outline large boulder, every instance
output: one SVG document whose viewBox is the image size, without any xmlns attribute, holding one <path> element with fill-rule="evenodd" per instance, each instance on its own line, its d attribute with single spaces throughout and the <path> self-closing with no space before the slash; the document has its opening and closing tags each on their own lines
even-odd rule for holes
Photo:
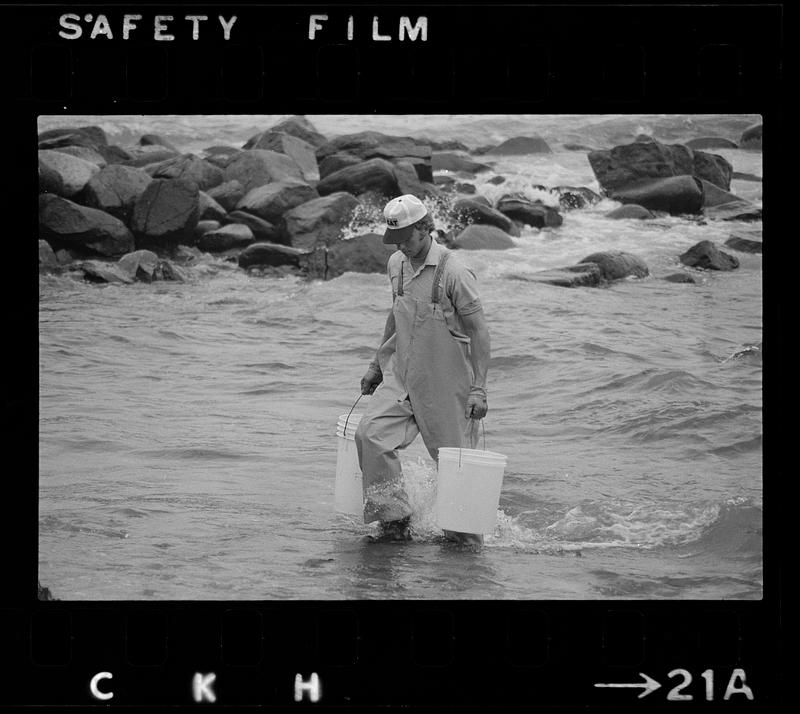
<svg viewBox="0 0 800 714">
<path fill-rule="evenodd" d="M 322 161 L 327 156 L 338 153 L 347 153 L 365 160 L 379 158 L 390 160 L 411 157 L 430 160 L 431 156 L 431 148 L 410 137 L 393 136 L 374 131 L 367 131 L 335 137 L 320 147 L 316 153 L 318 161 Z"/>
<path fill-rule="evenodd" d="M 147 187 L 135 204 L 131 221 L 131 227 L 136 237 L 137 247 L 171 247 L 178 243 L 191 244 L 199 217 L 199 191 L 196 184 L 182 179 L 154 179 Z"/>
<path fill-rule="evenodd" d="M 689 140 L 684 144 L 693 150 L 718 149 L 718 148 L 733 149 L 738 148 L 738 144 L 735 142 L 725 138 L 717 137 L 700 137 Z"/>
<path fill-rule="evenodd" d="M 253 267 L 289 265 L 298 266 L 300 257 L 304 252 L 292 247 L 265 242 L 258 242 L 248 246 L 238 255 L 238 265 L 245 269 Z"/>
<path fill-rule="evenodd" d="M 244 247 L 253 243 L 255 240 L 253 233 L 249 227 L 243 224 L 236 223 L 232 223 L 215 230 L 204 233 L 198 240 L 197 245 L 201 250 L 209 252 L 220 252 L 234 248 Z"/>
<path fill-rule="evenodd" d="M 699 151 L 694 151 L 694 164 L 693 177 L 704 180 L 726 191 L 730 189 L 730 184 L 733 172 L 733 167 L 725 158 L 718 155 Z"/>
<path fill-rule="evenodd" d="M 762 150 L 762 145 L 763 125 L 760 123 L 747 128 L 742 134 L 739 143 L 739 148 L 750 150 Z"/>
<path fill-rule="evenodd" d="M 301 257 L 301 265 L 309 277 L 326 280 L 334 278 L 348 272 L 371 273 L 385 273 L 388 260 L 394 249 L 382 242 L 382 234 L 369 233 L 349 239 L 336 242 L 328 246 L 319 246 L 309 254 Z"/>
<path fill-rule="evenodd" d="M 159 163 L 180 155 L 173 151 L 157 145 L 152 145 L 130 150 L 129 153 L 131 158 L 122 162 L 126 165 L 140 168 Z"/>
<path fill-rule="evenodd" d="M 140 146 L 158 146 L 166 148 L 176 153 L 180 151 L 170 142 L 162 136 L 158 134 L 143 134 L 138 142 Z"/>
<path fill-rule="evenodd" d="M 217 202 L 213 198 L 203 191 L 199 191 L 198 198 L 198 220 L 209 220 L 224 221 L 227 215 L 227 211 Z"/>
<path fill-rule="evenodd" d="M 552 189 L 559 195 L 559 204 L 562 210 L 568 210 L 584 208 L 588 205 L 594 205 L 602 200 L 601 196 L 587 187 L 579 186 L 559 186 Z"/>
<path fill-rule="evenodd" d="M 293 159 L 287 155 L 268 150 L 253 149 L 245 151 L 235 157 L 229 162 L 224 170 L 224 181 L 238 180 L 246 192 L 274 181 L 290 178 L 302 180 L 302 172 Z"/>
<path fill-rule="evenodd" d="M 712 206 L 708 206 L 703 209 L 703 216 L 710 220 L 725 220 L 754 221 L 762 219 L 762 209 L 754 203 L 741 199 L 738 199 L 730 202 Z"/>
<path fill-rule="evenodd" d="M 646 208 L 636 204 L 628 204 L 615 209 L 605 214 L 605 217 L 613 219 L 627 219 L 646 220 L 654 218 L 654 214 Z"/>
<path fill-rule="evenodd" d="M 289 178 L 254 188 L 243 197 L 236 206 L 237 210 L 248 212 L 274 224 L 278 222 L 285 213 L 295 207 L 319 197 L 318 192 L 301 180 Z"/>
<path fill-rule="evenodd" d="M 703 179 L 699 179 L 703 192 L 703 207 L 709 207 L 718 206 L 737 201 L 744 201 L 741 198 Z"/>
<path fill-rule="evenodd" d="M 114 164 L 104 168 L 91 178 L 82 192 L 81 199 L 85 205 L 102 210 L 116 217 L 125 222 L 129 221 L 134 205 L 153 179 L 142 169 L 118 164 Z"/>
<path fill-rule="evenodd" d="M 232 160 L 242 153 L 242 149 L 234 147 L 222 145 L 217 145 L 206 148 L 203 152 L 203 158 L 208 162 L 224 170 L 230 162 Z"/>
<path fill-rule="evenodd" d="M 247 226 L 252 232 L 256 241 L 259 242 L 291 244 L 288 237 L 273 224 L 245 211 L 236 210 L 229 213 L 226 218 L 226 223 L 237 223 Z"/>
<path fill-rule="evenodd" d="M 502 250 L 512 248 L 516 245 L 509 235 L 501 229 L 491 225 L 473 225 L 468 226 L 456 236 L 450 245 L 454 249 L 477 250 Z"/>
<path fill-rule="evenodd" d="M 134 279 L 130 277 L 116 264 L 98 260 L 88 260 L 82 262 L 79 267 L 83 272 L 84 279 L 90 282 L 98 283 L 127 284 L 133 283 Z"/>
<path fill-rule="evenodd" d="M 431 161 L 433 171 L 465 171 L 469 173 L 477 173 L 490 170 L 489 166 L 485 164 L 477 162 L 467 155 L 454 152 L 434 152 Z"/>
<path fill-rule="evenodd" d="M 598 181 L 604 190 L 611 191 L 638 181 L 686 175 L 692 176 L 694 169 L 694 155 L 691 149 L 681 145 L 665 145 L 655 141 L 648 141 L 616 146 L 609 150 L 596 150 L 588 153 L 588 159 Z"/>
<path fill-rule="evenodd" d="M 133 159 L 133 155 L 125 149 L 115 145 L 98 145 L 93 149 L 101 155 L 108 165 L 125 163 Z"/>
<path fill-rule="evenodd" d="M 712 241 L 705 240 L 696 244 L 684 253 L 679 256 L 679 260 L 684 264 L 688 266 L 703 269 L 726 271 L 735 269 L 739 267 L 739 262 L 737 258 L 721 251 L 717 247 Z"/>
<path fill-rule="evenodd" d="M 511 219 L 499 211 L 473 199 L 464 198 L 455 202 L 451 210 L 451 216 L 458 226 L 465 227 L 470 224 L 494 225 L 509 234 L 519 236 L 520 232 Z"/>
<path fill-rule="evenodd" d="M 127 254 L 120 258 L 117 262 L 117 266 L 130 280 L 138 280 L 144 282 L 152 282 L 157 267 L 159 263 L 159 257 L 151 251 L 145 250 L 138 250 Z"/>
<path fill-rule="evenodd" d="M 403 194 L 411 194 L 421 198 L 427 195 L 432 195 L 436 190 L 432 184 L 426 184 L 421 181 L 417 172 L 413 164 L 409 161 L 402 160 L 394 162 L 394 172 L 397 180 L 399 191 Z"/>
<path fill-rule="evenodd" d="M 618 251 L 604 251 L 591 254 L 581 260 L 577 264 L 594 264 L 599 267 L 602 280 L 609 282 L 629 277 L 643 278 L 649 275 L 649 268 L 643 260 L 629 253 Z"/>
<path fill-rule="evenodd" d="M 102 145 L 107 145 L 108 141 L 104 130 L 98 126 L 85 126 L 79 127 L 52 129 L 41 132 L 38 136 L 39 149 L 51 149 L 66 146 L 84 146 L 92 148 Z"/>
<path fill-rule="evenodd" d="M 318 181 L 320 177 L 314 146 L 306 141 L 290 134 L 283 132 L 268 130 L 250 139 L 243 148 L 247 150 L 254 149 L 271 150 L 291 157 L 298 166 L 305 181 Z"/>
<path fill-rule="evenodd" d="M 354 209 L 360 204 L 352 194 L 345 192 L 336 192 L 307 202 L 287 211 L 283 217 L 283 230 L 293 246 L 306 250 L 321 244 L 327 245 L 340 240 L 342 229 L 348 225 Z"/>
<path fill-rule="evenodd" d="M 46 188 L 48 192 L 67 198 L 72 198 L 82 190 L 93 176 L 101 170 L 96 164 L 74 156 L 54 150 L 39 150 L 38 156 L 40 175 L 45 178 L 40 188 Z"/>
<path fill-rule="evenodd" d="M 401 194 L 393 164 L 381 158 L 374 158 L 354 165 L 348 166 L 328 175 L 320 181 L 316 188 L 319 194 L 323 196 L 338 192 L 346 192 L 356 196 L 369 192 L 378 194 L 384 197 L 394 197 Z"/>
<path fill-rule="evenodd" d="M 353 155 L 344 153 L 335 153 L 327 156 L 319 162 L 318 170 L 320 178 L 324 178 L 329 175 L 345 167 L 361 163 L 362 159 Z"/>
<path fill-rule="evenodd" d="M 294 136 L 307 142 L 316 148 L 318 148 L 327 143 L 326 137 L 320 133 L 312 123 L 304 115 L 295 115 L 279 122 L 270 128 L 272 131 L 283 132 Z"/>
<path fill-rule="evenodd" d="M 599 266 L 593 263 L 585 263 L 567 267 L 550 269 L 530 274 L 508 274 L 508 278 L 563 287 L 597 287 L 604 283 Z"/>
<path fill-rule="evenodd" d="M 204 160 L 193 154 L 184 154 L 147 167 L 146 171 L 154 178 L 173 179 L 182 179 L 196 184 L 199 190 L 203 191 L 223 183 L 223 171 L 218 167 Z"/>
<path fill-rule="evenodd" d="M 59 147 L 53 150 L 63 153 L 88 161 L 96 165 L 101 169 L 108 164 L 107 160 L 94 148 L 83 146 L 66 146 Z"/>
<path fill-rule="evenodd" d="M 232 180 L 223 183 L 208 190 L 207 194 L 217 202 L 224 209 L 229 212 L 235 210 L 236 206 L 245 195 L 244 189 L 240 182 L 236 180 Z"/>
<path fill-rule="evenodd" d="M 60 265 L 56 255 L 49 243 L 45 240 L 39 239 L 38 244 L 38 263 L 40 271 L 49 271 L 58 269 Z"/>
<path fill-rule="evenodd" d="M 499 145 L 485 152 L 486 154 L 499 155 L 527 155 L 531 154 L 552 153 L 551 149 L 545 140 L 540 137 L 536 136 L 534 137 L 513 137 L 503 142 Z"/>
<path fill-rule="evenodd" d="M 39 197 L 39 227 L 41 236 L 55 248 L 77 248 L 85 252 L 94 253 L 106 256 L 118 256 L 130 251 L 134 246 L 134 237 L 122 221 L 100 210 L 79 205 L 67 199 L 50 194 L 44 194 Z"/>
<path fill-rule="evenodd" d="M 673 215 L 684 214 L 698 214 L 703 208 L 703 192 L 699 181 L 688 174 L 674 177 L 650 180 L 642 180 L 612 191 L 610 197 L 624 204 L 637 204 L 650 210 L 665 211 Z"/>
<path fill-rule="evenodd" d="M 522 195 L 505 195 L 498 200 L 496 209 L 512 220 L 524 225 L 529 225 L 540 229 L 546 227 L 558 227 L 564 222 L 557 209 L 538 203 L 534 203 Z"/>
</svg>

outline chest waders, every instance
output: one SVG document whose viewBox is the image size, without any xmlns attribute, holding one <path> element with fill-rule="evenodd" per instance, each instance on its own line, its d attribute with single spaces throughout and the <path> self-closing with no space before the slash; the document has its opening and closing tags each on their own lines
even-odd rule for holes
<svg viewBox="0 0 800 714">
<path fill-rule="evenodd" d="M 438 462 L 439 447 L 473 447 L 477 430 L 468 429 L 470 420 L 464 414 L 473 375 L 466 343 L 456 340 L 450 332 L 440 302 L 441 284 L 449 253 L 444 251 L 435 270 L 429 299 L 418 299 L 404 291 L 402 263 L 394 304 L 395 336 L 382 347 L 379 354 L 384 380 L 377 390 L 356 431 L 355 440 L 363 477 L 365 503 L 364 522 L 398 520 L 412 514 L 402 482 L 402 472 L 397 450 L 407 447 L 420 434 L 431 457 Z"/>
</svg>

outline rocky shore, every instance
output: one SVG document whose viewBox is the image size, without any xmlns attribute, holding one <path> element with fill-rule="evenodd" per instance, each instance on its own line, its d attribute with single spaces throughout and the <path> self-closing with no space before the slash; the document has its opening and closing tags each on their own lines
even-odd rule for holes
<svg viewBox="0 0 800 714">
<path fill-rule="evenodd" d="M 747 179 L 712 149 L 737 147 L 730 139 L 702 136 L 682 144 L 664 144 L 645 136 L 605 150 L 574 146 L 585 152 L 602 192 L 582 186 L 543 187 L 532 177 L 529 192 L 509 191 L 491 199 L 477 190 L 477 176 L 492 169 L 495 158 L 553 152 L 545 140 L 537 136 L 513 137 L 497 145 L 469 148 L 457 141 L 440 142 L 368 131 L 326 138 L 307 118 L 297 115 L 262 130 L 238 146 L 216 145 L 197 153 L 185 153 L 157 134 L 143 134 L 134 146 L 110 145 L 104 131 L 97 125 L 48 130 L 39 134 L 39 264 L 41 272 L 67 272 L 94 282 L 128 283 L 186 279 L 188 267 L 205 253 L 215 254 L 254 274 L 292 274 L 328 280 L 348 271 L 383 273 L 393 246 L 384 246 L 380 235 L 366 230 L 380 224 L 382 205 L 390 198 L 407 192 L 426 200 L 443 228 L 436 239 L 457 250 L 502 250 L 513 248 L 525 227 L 557 231 L 570 215 L 609 197 L 623 205 L 605 215 L 610 220 L 647 220 L 668 215 L 684 216 L 696 221 L 761 220 L 761 208 L 731 193 L 731 178 Z M 511 277 L 569 287 L 602 285 L 624 278 L 649 276 L 648 266 L 637 256 L 611 251 L 589 255 L 575 265 L 527 276 Z M 695 269 L 732 270 L 739 260 L 705 240 L 678 257 L 682 263 Z M 733 251 L 761 253 L 761 236 L 759 232 L 732 234 L 724 245 Z M 738 145 L 749 150 L 761 150 L 761 125 L 746 130 Z M 497 175 L 488 184 L 501 187 L 506 178 Z"/>
</svg>

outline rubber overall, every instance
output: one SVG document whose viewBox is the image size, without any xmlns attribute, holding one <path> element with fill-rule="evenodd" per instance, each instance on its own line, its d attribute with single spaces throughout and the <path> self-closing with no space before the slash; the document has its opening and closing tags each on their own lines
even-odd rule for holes
<svg viewBox="0 0 800 714">
<path fill-rule="evenodd" d="M 380 347 L 378 357 L 383 379 L 357 429 L 355 439 L 363 480 L 365 501 L 364 522 L 398 520 L 412 513 L 402 481 L 401 463 L 396 450 L 407 447 L 419 433 L 431 457 L 438 463 L 438 451 L 441 446 L 474 448 L 478 433 L 464 413 L 473 375 L 468 355 L 468 343 L 455 339 L 448 328 L 440 302 L 441 285 L 449 251 L 443 251 L 435 270 L 430 295 L 420 299 L 404 291 L 402 265 L 393 306 L 396 333 Z"/>
</svg>

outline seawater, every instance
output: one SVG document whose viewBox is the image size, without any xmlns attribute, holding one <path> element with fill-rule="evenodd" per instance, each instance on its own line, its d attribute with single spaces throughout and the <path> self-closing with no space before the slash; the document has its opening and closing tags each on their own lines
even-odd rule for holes
<svg viewBox="0 0 800 714">
<path fill-rule="evenodd" d="M 739 254 L 740 269 L 727 273 L 695 272 L 696 285 L 667 283 L 657 277 L 681 268 L 676 256 L 701 239 L 722 243 L 732 231 L 761 224 L 697 222 L 675 217 L 650 221 L 612 221 L 602 215 L 617 204 L 607 202 L 566 213 L 560 229 L 525 231 L 512 250 L 461 252 L 461 257 L 477 273 L 492 340 L 485 445 L 508 457 L 496 528 L 479 551 L 443 543 L 434 519 L 435 468 L 419 439 L 402 455 L 413 510 L 414 541 L 404 545 L 367 543 L 374 528 L 334 512 L 337 419 L 357 399 L 360 379 L 379 341 L 392 296 L 385 276 L 349 273 L 328 282 L 249 276 L 231 263 L 207 254 L 187 269 L 187 282 L 98 286 L 65 276 L 42 275 L 39 284 L 39 577 L 60 599 L 599 599 L 603 598 L 758 599 L 762 590 L 762 301 L 761 256 Z M 584 153 L 557 151 L 552 155 L 502 159 L 476 180 L 479 191 L 531 190 L 530 183 L 597 186 Z M 626 250 L 646 259 L 653 276 L 600 288 L 565 289 L 526 281 L 531 272 L 574 262 L 597 250 Z M 725 150 L 736 171 L 761 174 L 760 153 Z M 224 124 L 216 117 L 208 130 L 247 138 L 240 119 Z M 734 180 L 733 191 L 758 202 L 761 184 Z M 498 173 L 509 179 L 497 188 L 485 182 Z M 142 132 L 145 118 L 128 129 Z"/>
</svg>

